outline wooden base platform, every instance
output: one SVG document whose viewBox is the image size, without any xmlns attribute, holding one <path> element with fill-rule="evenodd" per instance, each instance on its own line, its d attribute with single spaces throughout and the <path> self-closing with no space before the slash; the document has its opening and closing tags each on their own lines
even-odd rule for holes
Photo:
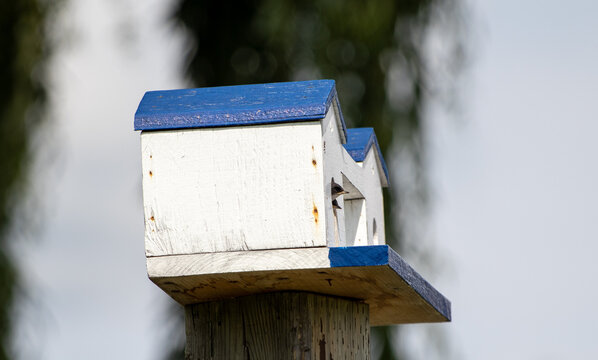
<svg viewBox="0 0 598 360">
<path fill-rule="evenodd" d="M 255 294 L 285 291 L 303 291 L 362 300 L 370 306 L 370 324 L 374 326 L 405 323 L 442 322 L 451 320 L 451 306 L 449 301 L 426 281 L 393 250 L 387 245 L 371 246 L 341 247 L 331 248 L 325 247 L 193 254 L 152 257 L 147 258 L 148 273 L 151 280 L 177 301 L 184 305 L 226 299 Z"/>
</svg>

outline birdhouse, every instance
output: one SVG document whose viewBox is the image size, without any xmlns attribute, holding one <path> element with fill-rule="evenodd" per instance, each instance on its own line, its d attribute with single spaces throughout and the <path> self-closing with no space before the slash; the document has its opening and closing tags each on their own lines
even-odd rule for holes
<svg viewBox="0 0 598 360">
<path fill-rule="evenodd" d="M 135 115 L 135 129 L 141 131 L 143 197 L 145 220 L 145 246 L 150 278 L 174 298 L 183 304 L 268 291 L 298 290 L 361 298 L 374 304 L 373 324 L 450 320 L 450 303 L 410 268 L 385 242 L 382 188 L 388 186 L 388 172 L 372 128 L 346 129 L 333 80 L 295 82 L 146 92 Z M 404 307 L 419 308 L 421 316 L 388 314 Z M 412 293 L 417 300 L 400 303 L 406 293 Z"/>
</svg>

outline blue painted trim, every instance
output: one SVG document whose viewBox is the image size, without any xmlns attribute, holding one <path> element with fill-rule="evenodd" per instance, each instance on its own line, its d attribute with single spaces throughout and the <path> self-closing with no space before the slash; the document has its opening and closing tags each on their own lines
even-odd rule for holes
<svg viewBox="0 0 598 360">
<path fill-rule="evenodd" d="M 275 83 L 174 90 L 150 91 L 145 94 L 135 114 L 134 130 L 156 130 L 246 125 L 251 124 L 265 124 L 323 119 L 334 99 L 338 105 L 334 80 L 315 80 L 310 81 Z M 345 129 L 344 121 L 340 113 L 342 125 Z"/>
<path fill-rule="evenodd" d="M 393 250 L 389 248 L 389 266 L 410 286 L 425 300 L 450 322 L 451 320 L 451 305 L 450 301 L 434 288 Z"/>
<path fill-rule="evenodd" d="M 374 146 L 378 154 L 378 158 L 386 179 L 386 183 L 389 184 L 389 176 L 387 167 L 380 148 L 373 128 L 355 128 L 353 129 L 347 129 L 346 133 L 347 135 L 347 143 L 343 145 L 347 151 L 355 161 L 360 162 L 364 161 L 370 149 Z"/>
<path fill-rule="evenodd" d="M 387 245 L 379 245 L 375 246 L 334 247 L 329 249 L 330 267 L 382 266 L 387 265 L 425 300 L 450 322 L 451 318 L 451 302 L 435 289 L 408 264 L 391 248 Z"/>
<path fill-rule="evenodd" d="M 329 258 L 331 267 L 343 267 L 366 266 L 372 266 L 385 265 L 389 263 L 388 255 L 389 249 L 388 245 L 378 245 L 376 246 L 362 246 L 340 247 L 333 247 L 329 249 Z"/>
</svg>

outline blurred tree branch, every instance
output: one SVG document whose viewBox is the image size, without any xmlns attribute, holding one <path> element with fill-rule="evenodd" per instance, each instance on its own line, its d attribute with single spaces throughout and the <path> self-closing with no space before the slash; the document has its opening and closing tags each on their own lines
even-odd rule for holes
<svg viewBox="0 0 598 360">
<path fill-rule="evenodd" d="M 0 48 L 2 52 L 0 59 L 0 131 L 0 168 L 2 172 L 0 179 L 0 360 L 10 358 L 11 317 L 14 297 L 17 287 L 19 276 L 9 253 L 10 239 L 10 228 L 14 221 L 15 209 L 23 198 L 23 194 L 27 189 L 29 164 L 31 159 L 33 133 L 43 120 L 43 116 L 46 100 L 46 88 L 44 84 L 44 66 L 48 51 L 45 34 L 45 22 L 49 7 L 48 3 L 38 0 L 16 0 L 0 2 Z"/>
</svg>

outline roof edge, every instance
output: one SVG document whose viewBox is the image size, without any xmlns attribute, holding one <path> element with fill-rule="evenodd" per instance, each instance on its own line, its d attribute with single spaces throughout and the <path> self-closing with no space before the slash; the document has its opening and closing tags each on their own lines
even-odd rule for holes
<svg viewBox="0 0 598 360">
<path fill-rule="evenodd" d="M 318 120 L 324 118 L 333 101 L 338 105 L 338 99 L 334 80 L 313 80 L 305 81 L 272 83 L 170 90 L 149 91 L 144 94 L 135 114 L 134 130 L 160 130 L 232 126 L 289 122 L 307 120 Z"/>
<path fill-rule="evenodd" d="M 377 152 L 375 153 L 381 176 L 381 182 L 383 187 L 389 187 L 389 175 L 387 167 L 373 128 L 368 127 L 366 128 L 357 128 L 347 129 L 347 143 L 343 145 L 347 151 L 356 162 L 363 162 L 373 146 Z"/>
</svg>

